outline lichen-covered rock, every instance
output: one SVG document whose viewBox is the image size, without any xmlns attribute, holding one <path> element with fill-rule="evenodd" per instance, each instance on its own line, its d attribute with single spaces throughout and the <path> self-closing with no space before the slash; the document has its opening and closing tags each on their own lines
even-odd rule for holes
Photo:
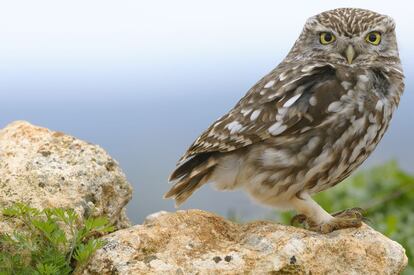
<svg viewBox="0 0 414 275">
<path fill-rule="evenodd" d="M 99 216 L 104 215 L 114 222 L 118 228 L 125 228 L 130 224 L 125 214 L 125 206 L 132 196 L 132 189 L 125 176 L 116 162 L 100 147 L 80 140 L 65 134 L 34 126 L 26 122 L 17 121 L 0 130 L 0 207 L 8 206 L 14 202 L 23 202 L 35 207 L 43 208 L 54 207 L 63 207 L 74 208 L 81 217 L 89 215 Z M 0 231 L 11 229 L 6 222 L 0 221 Z"/>
<path fill-rule="evenodd" d="M 400 245 L 365 225 L 360 228 L 342 230 L 324 235 L 293 227 L 267 222 L 256 222 L 243 225 L 233 223 L 213 214 L 197 210 L 190 210 L 173 213 L 161 212 L 150 216 L 144 224 L 121 230 L 106 236 L 107 244 L 97 252 L 83 272 L 85 274 L 245 274 L 397 274 L 403 270 L 407 263 L 404 249 Z"/>
</svg>

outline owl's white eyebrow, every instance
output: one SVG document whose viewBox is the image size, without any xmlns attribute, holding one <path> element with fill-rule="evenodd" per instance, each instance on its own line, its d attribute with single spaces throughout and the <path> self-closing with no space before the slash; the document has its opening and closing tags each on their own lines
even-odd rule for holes
<svg viewBox="0 0 414 275">
<path fill-rule="evenodd" d="M 382 34 L 387 33 L 387 29 L 385 27 L 381 26 L 378 27 L 377 25 L 375 29 L 366 30 L 368 31 L 364 32 L 364 35 L 369 33 L 372 32 L 378 32 Z"/>
<path fill-rule="evenodd" d="M 319 23 L 313 28 L 314 31 L 319 33 L 320 32 L 331 32 L 335 34 L 336 34 L 338 33 L 334 31 L 334 30 L 327 27 Z"/>
</svg>

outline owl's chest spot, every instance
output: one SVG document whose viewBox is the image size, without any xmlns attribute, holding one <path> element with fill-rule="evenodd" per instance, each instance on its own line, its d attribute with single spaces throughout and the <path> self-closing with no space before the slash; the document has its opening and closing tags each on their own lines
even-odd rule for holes
<svg viewBox="0 0 414 275">
<path fill-rule="evenodd" d="M 337 71 L 337 77 L 344 91 L 341 100 L 347 103 L 353 104 L 357 106 L 359 112 L 365 111 L 372 112 L 380 111 L 377 104 L 385 105 L 387 100 L 386 94 L 388 93 L 389 87 L 389 83 L 385 80 L 383 76 L 379 77 L 377 73 L 373 70 L 365 69 L 360 69 L 346 70 L 342 68 Z M 381 103 L 377 102 L 381 101 Z"/>
</svg>

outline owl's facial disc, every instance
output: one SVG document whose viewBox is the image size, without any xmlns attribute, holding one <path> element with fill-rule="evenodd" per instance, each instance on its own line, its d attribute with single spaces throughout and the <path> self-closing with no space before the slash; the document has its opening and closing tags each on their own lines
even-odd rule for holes
<svg viewBox="0 0 414 275">
<path fill-rule="evenodd" d="M 333 28 L 328 28 L 325 26 L 317 24 L 314 29 L 308 30 L 305 35 L 305 43 L 311 46 L 309 54 L 316 60 L 324 60 L 335 63 L 352 66 L 356 66 L 367 62 L 380 61 L 392 57 L 398 58 L 398 53 L 394 30 L 386 27 L 381 24 L 360 32 L 344 34 Z"/>
<path fill-rule="evenodd" d="M 287 58 L 289 60 L 308 60 L 321 61 L 348 66 L 360 66 L 377 63 L 380 64 L 391 64 L 399 62 L 398 50 L 395 32 L 395 24 L 391 17 L 366 10 L 349 8 L 343 8 L 325 12 L 310 18 L 307 22 L 301 35 Z"/>
</svg>

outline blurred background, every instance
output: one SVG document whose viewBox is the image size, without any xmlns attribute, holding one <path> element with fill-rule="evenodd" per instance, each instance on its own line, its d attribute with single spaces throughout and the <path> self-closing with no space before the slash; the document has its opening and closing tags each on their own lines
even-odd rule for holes
<svg viewBox="0 0 414 275">
<path fill-rule="evenodd" d="M 15 120 L 25 120 L 38 125 L 61 131 L 102 146 L 119 162 L 134 188 L 133 198 L 128 207 L 128 215 L 136 224 L 149 214 L 161 210 L 174 211 L 173 201 L 162 200 L 162 195 L 170 187 L 166 180 L 178 159 L 197 136 L 217 118 L 229 110 L 246 91 L 283 59 L 298 36 L 307 18 L 325 10 L 341 7 L 360 7 L 391 15 L 396 21 L 400 52 L 406 76 L 406 90 L 387 134 L 375 152 L 361 169 L 385 163 L 393 158 L 405 172 L 414 172 L 413 124 L 414 110 L 411 106 L 414 101 L 414 53 L 413 23 L 412 10 L 408 1 L 327 1 L 257 1 L 181 1 L 107 1 L 101 0 L 79 1 L 17 1 L 0 2 L 0 128 Z M 252 203 L 245 194 L 237 192 L 226 193 L 216 192 L 206 185 L 191 197 L 181 209 L 198 208 L 246 220 L 265 218 L 274 215 L 272 210 Z M 399 171 L 395 163 L 390 163 L 392 167 Z"/>
</svg>

